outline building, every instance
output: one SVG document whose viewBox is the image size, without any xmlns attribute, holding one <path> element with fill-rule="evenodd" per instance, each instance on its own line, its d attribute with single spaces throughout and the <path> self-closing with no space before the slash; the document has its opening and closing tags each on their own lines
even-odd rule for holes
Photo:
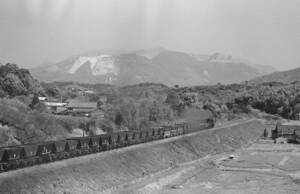
<svg viewBox="0 0 300 194">
<path fill-rule="evenodd" d="M 67 103 L 61 102 L 44 102 L 44 103 L 48 109 L 52 111 L 52 112 L 56 112 L 58 108 L 61 108 L 66 107 Z"/>
<path fill-rule="evenodd" d="M 91 95 L 96 93 L 92 90 L 84 90 L 83 93 L 85 95 Z"/>
<path fill-rule="evenodd" d="M 90 114 L 96 110 L 97 110 L 97 103 L 95 102 L 69 102 L 67 106 L 67 111 L 69 115 L 76 116 L 84 116 L 88 117 L 92 115 Z"/>
<path fill-rule="evenodd" d="M 47 99 L 47 97 L 41 96 L 37 98 L 39 99 L 37 100 L 42 101 L 46 101 Z"/>
<path fill-rule="evenodd" d="M 282 123 L 277 123 L 276 127 L 275 128 L 272 132 L 272 136 L 274 139 L 280 137 L 286 138 L 288 141 L 295 142 L 300 142 L 300 121 L 298 120 L 293 120 Z"/>
</svg>

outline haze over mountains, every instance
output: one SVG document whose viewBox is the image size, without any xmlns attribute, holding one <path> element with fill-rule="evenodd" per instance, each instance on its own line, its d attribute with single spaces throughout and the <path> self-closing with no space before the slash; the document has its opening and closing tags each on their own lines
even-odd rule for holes
<svg viewBox="0 0 300 194">
<path fill-rule="evenodd" d="M 219 83 L 237 83 L 255 78 L 276 71 L 273 67 L 254 64 L 248 62 L 244 60 L 234 58 L 230 56 L 224 56 L 218 53 L 211 55 L 204 55 L 187 53 L 168 50 L 161 48 L 148 49 L 135 51 L 114 50 L 104 51 L 95 51 L 76 56 L 71 57 L 58 63 L 45 66 L 41 66 L 30 70 L 33 76 L 39 80 L 48 82 L 57 81 L 70 81 L 86 83 L 103 83 L 119 85 L 127 85 L 148 82 L 162 83 L 171 86 L 177 84 L 182 86 L 199 85 L 207 85 Z"/>
<path fill-rule="evenodd" d="M 296 68 L 287 71 L 273 72 L 273 73 L 258 77 L 251 80 L 250 82 L 255 83 L 271 82 L 275 82 L 290 83 L 296 81 L 300 81 L 300 68 Z"/>
</svg>

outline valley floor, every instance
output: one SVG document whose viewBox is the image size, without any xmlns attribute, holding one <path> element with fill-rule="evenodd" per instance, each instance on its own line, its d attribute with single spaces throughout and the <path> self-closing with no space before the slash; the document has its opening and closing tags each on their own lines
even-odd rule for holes
<svg viewBox="0 0 300 194">
<path fill-rule="evenodd" d="M 230 194 L 251 193 L 272 194 L 276 193 L 285 194 L 300 193 L 300 145 L 283 144 L 279 145 L 271 142 L 264 142 L 260 141 L 247 148 L 241 149 L 233 153 L 229 153 L 209 156 L 199 160 L 184 164 L 168 171 L 160 173 L 134 184 L 126 185 L 121 189 L 115 191 L 114 193 L 152 193 L 169 194 L 184 193 L 188 194 L 201 193 L 207 193 L 222 194 L 226 193 Z M 231 160 L 229 156 L 233 157 Z"/>
</svg>

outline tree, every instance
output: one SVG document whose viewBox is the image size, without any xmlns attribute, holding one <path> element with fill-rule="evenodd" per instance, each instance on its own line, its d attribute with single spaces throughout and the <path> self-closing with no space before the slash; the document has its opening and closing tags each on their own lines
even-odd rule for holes
<svg viewBox="0 0 300 194">
<path fill-rule="evenodd" d="M 35 106 L 34 104 L 34 109 L 39 112 L 46 112 L 47 110 L 47 109 L 46 105 L 42 102 L 38 102 Z"/>
<path fill-rule="evenodd" d="M 159 115 L 159 108 L 156 103 L 153 103 L 150 108 L 149 113 L 149 121 L 157 121 L 159 118 L 158 119 Z"/>
<path fill-rule="evenodd" d="M 3 98 L 7 96 L 6 92 L 1 88 L 1 85 L 0 88 L 0 98 Z"/>
<path fill-rule="evenodd" d="M 115 120 L 115 124 L 119 126 L 123 123 L 124 120 L 122 115 L 119 111 L 116 115 Z"/>
<path fill-rule="evenodd" d="M 166 101 L 166 103 L 170 105 L 173 110 L 176 110 L 179 115 L 182 113 L 185 108 L 185 106 L 183 102 L 181 101 L 180 97 L 176 92 L 172 91 L 170 93 L 169 91 Z"/>
<path fill-rule="evenodd" d="M 49 85 L 48 84 L 45 88 L 45 91 L 48 96 L 53 97 L 59 97 L 61 95 L 59 90 L 58 87 Z"/>
<path fill-rule="evenodd" d="M 34 109 L 35 105 L 39 103 L 38 95 L 36 94 L 34 94 L 32 101 L 30 105 L 30 108 L 33 109 Z"/>
<path fill-rule="evenodd" d="M 97 103 L 97 108 L 100 109 L 101 109 L 104 104 L 102 101 L 98 100 Z"/>
<path fill-rule="evenodd" d="M 173 91 L 169 92 L 167 97 L 166 99 L 166 103 L 170 104 L 171 105 L 179 105 L 180 101 L 180 99 L 177 93 Z"/>
<path fill-rule="evenodd" d="M 268 137 L 268 133 L 267 129 L 264 129 L 263 137 L 266 138 Z"/>
<path fill-rule="evenodd" d="M 293 110 L 294 114 L 295 115 L 293 115 L 295 119 L 300 119 L 299 117 L 300 111 L 300 103 L 298 103 L 293 107 L 294 111 Z"/>
<path fill-rule="evenodd" d="M 83 130 L 86 134 L 90 131 L 91 126 L 91 122 L 92 121 L 88 120 L 85 119 L 83 123 L 82 121 L 79 125 L 79 128 Z"/>
</svg>

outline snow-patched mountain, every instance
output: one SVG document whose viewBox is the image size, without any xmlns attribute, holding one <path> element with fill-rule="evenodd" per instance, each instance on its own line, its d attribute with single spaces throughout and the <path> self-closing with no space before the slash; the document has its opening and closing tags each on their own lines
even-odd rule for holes
<svg viewBox="0 0 300 194">
<path fill-rule="evenodd" d="M 230 56 L 222 55 L 222 54 L 217 52 L 211 55 L 195 54 L 189 54 L 198 60 L 202 62 L 208 61 L 210 62 L 228 64 L 246 64 L 251 67 L 258 71 L 261 74 L 269 74 L 274 72 L 277 71 L 274 67 L 267 65 L 263 65 L 251 62 L 251 61 L 239 58 L 235 58 L 229 55 Z"/>
<path fill-rule="evenodd" d="M 114 57 L 111 55 L 101 55 L 97 56 L 82 56 L 80 57 L 76 60 L 75 61 L 72 66 L 67 73 L 74 74 L 78 71 L 78 69 L 84 65 L 84 64 L 89 63 L 91 71 L 91 72 L 93 76 L 110 74 L 111 73 L 116 75 L 118 74 L 118 70 L 115 65 L 114 62 Z"/>
<path fill-rule="evenodd" d="M 200 55 L 193 55 L 182 52 L 172 51 L 161 48 L 155 49 L 147 49 L 135 51 L 113 51 L 115 52 L 104 51 L 94 52 L 72 57 L 56 64 L 31 69 L 32 74 L 39 80 L 48 82 L 55 81 L 70 81 L 86 83 L 103 83 L 121 85 L 137 84 L 143 82 L 152 82 L 161 83 L 172 86 L 176 84 L 189 86 L 190 85 L 206 85 L 219 83 L 233 83 L 245 81 L 264 74 L 260 69 L 245 63 L 237 62 L 233 62 L 231 58 L 221 59 L 223 60 L 212 58 L 216 56 Z M 200 57 L 206 60 L 199 60 Z"/>
</svg>

